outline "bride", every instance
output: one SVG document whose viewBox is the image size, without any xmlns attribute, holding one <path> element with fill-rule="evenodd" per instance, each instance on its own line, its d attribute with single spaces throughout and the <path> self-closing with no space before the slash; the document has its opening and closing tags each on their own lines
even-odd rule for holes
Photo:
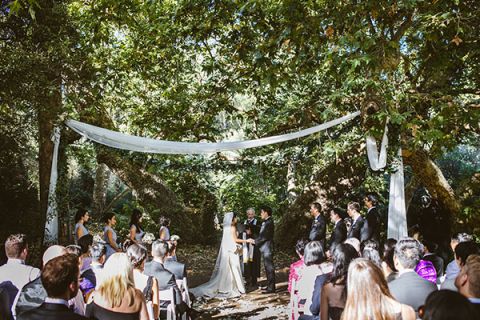
<svg viewBox="0 0 480 320">
<path fill-rule="evenodd" d="M 237 243 L 254 243 L 254 239 L 243 240 L 237 238 L 237 232 L 236 228 L 237 220 L 236 216 L 232 211 L 225 214 L 223 222 L 223 233 L 222 240 L 216 262 L 215 267 L 210 280 L 206 283 L 190 290 L 195 297 L 214 298 L 230 298 L 237 297 L 245 293 L 245 289 L 243 281 L 238 252 Z"/>
</svg>

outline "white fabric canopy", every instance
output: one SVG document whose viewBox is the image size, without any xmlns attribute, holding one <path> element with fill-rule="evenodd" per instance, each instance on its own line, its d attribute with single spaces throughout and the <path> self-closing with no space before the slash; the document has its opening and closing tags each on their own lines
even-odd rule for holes
<svg viewBox="0 0 480 320">
<path fill-rule="evenodd" d="M 80 122 L 73 120 L 66 121 L 66 125 L 78 133 L 91 140 L 110 147 L 126 150 L 149 153 L 174 154 L 204 154 L 259 147 L 291 140 L 309 135 L 329 128 L 354 118 L 361 114 L 357 111 L 337 119 L 322 124 L 314 127 L 287 134 L 268 137 L 252 140 L 224 142 L 210 143 L 177 142 L 153 139 L 129 135 Z"/>
</svg>

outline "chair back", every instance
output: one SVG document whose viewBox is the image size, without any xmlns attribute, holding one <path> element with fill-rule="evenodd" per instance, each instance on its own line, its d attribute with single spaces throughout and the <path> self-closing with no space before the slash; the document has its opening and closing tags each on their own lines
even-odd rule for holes
<svg viewBox="0 0 480 320">
<path fill-rule="evenodd" d="M 291 285 L 290 300 L 291 319 L 293 320 L 297 320 L 299 317 L 299 304 L 297 292 L 298 292 L 297 287 L 297 283 L 295 279 L 292 279 Z"/>
<path fill-rule="evenodd" d="M 162 301 L 168 301 L 170 302 L 167 307 L 166 309 L 164 308 L 159 309 L 161 310 L 166 310 L 167 312 L 167 320 L 176 320 L 176 316 L 175 299 L 175 292 L 173 287 L 170 288 L 165 290 L 159 290 L 159 300 Z"/>
</svg>

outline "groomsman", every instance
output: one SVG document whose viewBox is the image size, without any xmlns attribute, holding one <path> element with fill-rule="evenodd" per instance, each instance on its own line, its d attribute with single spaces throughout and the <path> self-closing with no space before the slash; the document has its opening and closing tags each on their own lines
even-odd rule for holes
<svg viewBox="0 0 480 320">
<path fill-rule="evenodd" d="M 365 217 L 367 222 L 365 225 L 366 232 L 365 230 L 367 240 L 375 240 L 378 244 L 380 237 L 380 217 L 378 211 L 376 207 L 378 201 L 376 194 L 370 193 L 365 196 L 364 201 L 365 205 L 367 209 L 367 213 Z"/>
<path fill-rule="evenodd" d="M 313 218 L 314 218 L 309 235 L 309 241 L 320 241 L 324 249 L 325 247 L 326 225 L 325 219 L 321 213 L 322 207 L 318 202 L 315 202 L 310 205 L 310 212 Z"/>
<path fill-rule="evenodd" d="M 345 241 L 347 237 L 347 229 L 345 224 L 343 220 L 343 213 L 337 208 L 333 208 L 330 212 L 330 219 L 334 225 L 334 229 L 328 242 L 328 248 L 331 254 L 335 246 Z"/>
<path fill-rule="evenodd" d="M 247 285 L 251 285 L 253 287 L 257 287 L 257 278 L 260 277 L 260 270 L 261 256 L 258 245 L 250 244 L 245 244 L 246 247 L 244 251 L 244 268 L 245 272 L 244 274 Z M 254 208 L 249 208 L 247 211 L 247 219 L 244 223 L 246 232 L 246 238 L 249 239 L 251 238 L 254 239 L 258 237 L 260 229 L 260 223 L 255 217 L 255 212 Z"/>
<path fill-rule="evenodd" d="M 359 213 L 360 207 L 359 203 L 355 202 L 349 202 L 347 206 L 347 213 L 350 217 L 352 219 L 352 223 L 349 230 L 348 229 L 347 238 L 357 238 L 361 243 L 366 237 L 365 230 L 364 226 L 365 222 L 363 218 Z"/>
<path fill-rule="evenodd" d="M 259 235 L 255 240 L 256 247 L 258 246 L 264 261 L 264 265 L 267 277 L 267 285 L 266 290 L 261 292 L 266 294 L 275 292 L 275 271 L 273 261 L 273 249 L 274 227 L 274 223 L 272 217 L 272 209 L 266 206 L 261 208 L 260 212 L 261 216 L 264 221 L 261 226 L 260 230 Z"/>
</svg>

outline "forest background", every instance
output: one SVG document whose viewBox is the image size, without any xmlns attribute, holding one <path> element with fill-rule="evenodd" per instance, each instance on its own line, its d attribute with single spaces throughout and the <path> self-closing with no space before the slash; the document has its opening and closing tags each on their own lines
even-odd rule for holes
<svg viewBox="0 0 480 320">
<path fill-rule="evenodd" d="M 1 0 L 0 13 L 0 240 L 17 231 L 31 235 L 34 245 L 40 248 L 44 232 L 53 146 L 51 136 L 55 125 L 61 128 L 57 198 L 59 211 L 60 243 L 70 243 L 76 208 L 89 208 L 94 221 L 99 222 L 103 213 L 112 210 L 118 214 L 120 234 L 126 235 L 130 210 L 139 206 L 146 214 L 145 229 L 157 233 L 158 216 L 165 215 L 172 219 L 172 230 L 188 243 L 215 244 L 214 215 L 232 210 L 242 215 L 248 207 L 272 206 L 277 224 L 277 247 L 292 248 L 292 243 L 307 233 L 309 203 L 319 200 L 326 210 L 335 206 L 345 208 L 348 201 L 361 201 L 366 192 L 378 192 L 385 221 L 389 182 L 400 145 L 405 165 L 408 226 L 419 225 L 425 237 L 447 246 L 452 231 L 465 231 L 480 236 L 480 27 L 480 2 L 473 0 L 344 1 L 316 0 L 305 1 L 125 0 Z M 257 138 L 291 132 L 325 122 L 361 109 L 363 117 L 303 139 L 260 148 L 201 156 L 154 155 L 116 150 L 85 141 L 62 124 L 69 118 L 134 135 L 174 141 L 208 142 Z M 380 140 L 387 117 L 390 142 L 388 168 L 377 173 L 369 170 L 364 141 L 368 133 Z"/>
</svg>

